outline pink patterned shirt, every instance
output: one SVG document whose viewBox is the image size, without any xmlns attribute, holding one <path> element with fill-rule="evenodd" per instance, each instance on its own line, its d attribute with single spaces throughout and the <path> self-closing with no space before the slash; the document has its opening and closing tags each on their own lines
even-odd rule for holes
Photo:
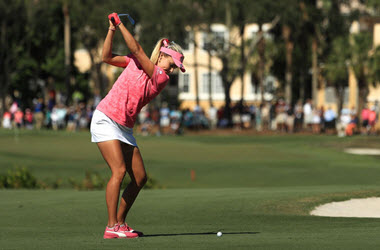
<svg viewBox="0 0 380 250">
<path fill-rule="evenodd" d="M 366 108 L 364 108 L 361 113 L 362 120 L 368 120 L 369 118 L 370 110 Z"/>
<path fill-rule="evenodd" d="M 98 104 L 97 109 L 119 124 L 131 128 L 133 128 L 137 116 L 141 109 L 159 94 L 164 89 L 170 77 L 159 67 L 155 65 L 153 74 L 151 78 L 144 72 L 136 58 L 130 54 L 124 58 L 126 58 L 127 66 L 116 81 L 112 88 L 103 100 Z"/>
</svg>

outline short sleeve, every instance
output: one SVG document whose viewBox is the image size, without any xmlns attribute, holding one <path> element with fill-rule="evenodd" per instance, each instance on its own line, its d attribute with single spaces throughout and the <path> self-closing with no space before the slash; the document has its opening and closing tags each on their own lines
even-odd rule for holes
<svg viewBox="0 0 380 250">
<path fill-rule="evenodd" d="M 152 79 L 152 83 L 156 90 L 160 92 L 166 85 L 169 79 L 169 77 L 165 72 L 165 71 L 156 65 L 155 64 L 154 74 L 153 72 Z"/>
<path fill-rule="evenodd" d="M 124 56 L 126 62 L 126 66 L 124 67 L 128 67 L 127 66 L 130 62 L 131 58 L 129 54 L 128 56 Z"/>
</svg>

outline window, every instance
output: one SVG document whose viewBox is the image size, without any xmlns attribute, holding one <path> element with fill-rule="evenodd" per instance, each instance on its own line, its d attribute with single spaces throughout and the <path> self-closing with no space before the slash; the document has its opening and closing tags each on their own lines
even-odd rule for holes
<svg viewBox="0 0 380 250">
<path fill-rule="evenodd" d="M 326 87 L 325 90 L 325 99 L 326 103 L 335 103 L 335 91 L 333 87 Z"/>
<path fill-rule="evenodd" d="M 349 87 L 345 87 L 344 92 L 344 101 L 343 99 L 344 104 L 348 104 L 349 102 Z"/>
<path fill-rule="evenodd" d="M 213 73 L 211 75 L 211 86 L 212 94 L 223 94 L 224 92 L 223 83 L 222 85 L 222 80 L 219 74 Z M 206 73 L 202 75 L 202 82 L 201 93 L 205 94 L 209 94 L 209 75 L 210 74 Z"/>
<path fill-rule="evenodd" d="M 218 74 L 219 75 L 214 75 L 215 81 L 213 92 L 217 94 L 219 94 L 224 93 L 224 89 L 221 76 Z"/>
<path fill-rule="evenodd" d="M 179 74 L 179 92 L 182 93 L 189 93 L 190 87 L 190 75 L 187 73 L 183 73 L 185 74 Z"/>
<path fill-rule="evenodd" d="M 258 34 L 260 30 L 260 29 L 259 25 L 255 24 L 254 24 L 247 27 L 248 37 L 248 39 L 252 39 L 250 40 L 255 41 L 258 39 Z M 263 32 L 263 36 L 265 40 L 270 40 L 271 42 L 274 38 L 273 34 L 270 33 L 271 25 L 269 24 L 263 24 L 261 28 Z"/>
<path fill-rule="evenodd" d="M 258 40 L 257 36 L 257 32 L 252 32 L 250 38 L 251 36 L 252 41 L 256 41 L 257 38 Z"/>
<path fill-rule="evenodd" d="M 262 35 L 264 35 L 264 39 L 268 41 L 273 41 L 274 39 L 274 35 L 270 33 L 266 32 Z"/>
<path fill-rule="evenodd" d="M 201 93 L 208 94 L 209 92 L 209 74 L 207 73 L 205 74 L 203 74 L 202 77 L 202 82 Z"/>
<path fill-rule="evenodd" d="M 189 31 L 188 31 L 185 36 L 185 38 L 183 42 L 181 44 L 182 49 L 185 50 L 190 50 L 193 42 L 193 32 Z"/>
<path fill-rule="evenodd" d="M 223 25 L 217 24 L 215 24 L 211 26 L 211 34 L 206 33 L 208 32 L 203 32 L 202 37 L 202 48 L 203 50 L 207 50 L 209 49 L 215 51 L 215 50 L 224 49 L 227 41 L 228 41 L 228 33 L 226 27 Z"/>
<path fill-rule="evenodd" d="M 225 40 L 225 32 L 221 31 L 215 32 L 213 31 L 209 38 L 208 33 L 203 33 L 203 45 L 202 49 L 205 50 L 209 50 L 207 49 L 214 50 L 222 49 L 224 48 Z"/>
<path fill-rule="evenodd" d="M 270 75 L 268 75 L 264 80 L 263 85 L 264 83 L 264 92 L 272 94 L 274 94 L 276 87 L 275 85 L 276 79 L 274 76 Z"/>
<path fill-rule="evenodd" d="M 335 88 L 333 87 L 326 87 L 325 92 L 325 102 L 328 103 L 335 103 L 337 102 L 335 94 Z M 349 87 L 345 87 L 344 89 L 343 96 L 343 104 L 348 104 L 349 102 Z"/>
<path fill-rule="evenodd" d="M 224 48 L 225 40 L 225 32 L 221 31 L 217 31 L 219 32 L 213 32 L 213 41 L 217 49 Z"/>
<path fill-rule="evenodd" d="M 259 25 L 256 24 L 252 24 L 248 26 L 246 31 L 248 35 L 248 39 L 252 39 L 250 40 L 255 41 L 257 38 L 257 33 L 259 30 Z"/>
<path fill-rule="evenodd" d="M 251 75 L 251 80 L 250 89 L 251 89 L 250 93 L 253 94 L 257 94 L 258 86 L 258 80 L 253 72 Z"/>
<path fill-rule="evenodd" d="M 273 40 L 273 35 L 269 33 L 271 28 L 271 24 L 270 23 L 266 23 L 262 25 L 262 29 L 264 33 L 263 34 L 265 40 Z"/>
</svg>

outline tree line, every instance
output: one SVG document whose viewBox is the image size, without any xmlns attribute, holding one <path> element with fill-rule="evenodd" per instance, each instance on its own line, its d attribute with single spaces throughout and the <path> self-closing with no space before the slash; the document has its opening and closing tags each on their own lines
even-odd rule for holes
<svg viewBox="0 0 380 250">
<path fill-rule="evenodd" d="M 222 67 L 219 73 L 222 79 L 225 96 L 226 116 L 231 117 L 228 111 L 231 101 L 229 92 L 234 79 L 241 77 L 243 84 L 245 72 L 250 71 L 257 89 L 263 92 L 265 76 L 272 74 L 280 81 L 281 87 L 276 95 L 283 97 L 290 103 L 309 98 L 316 100 L 317 89 L 325 83 L 335 88 L 339 108 L 343 105 L 343 93 L 348 81 L 348 70 L 353 70 L 358 80 L 359 92 L 359 110 L 363 107 L 367 97 L 370 84 L 374 84 L 380 80 L 380 48 L 373 48 L 371 30 L 350 34 L 351 23 L 356 20 L 363 20 L 370 24 L 375 16 L 380 16 L 380 5 L 377 0 L 359 0 L 363 7 L 342 12 L 342 6 L 350 8 L 350 0 L 287 0 L 281 1 L 259 0 L 142 0 L 138 1 L 72 0 L 5 0 L 0 2 L 0 92 L 1 106 L 0 115 L 4 112 L 6 96 L 14 96 L 16 92 L 25 105 L 31 106 L 33 98 L 45 95 L 48 89 L 55 89 L 65 94 L 65 103 L 70 103 L 72 92 L 79 91 L 89 98 L 93 94 L 88 84 L 90 78 L 102 95 L 105 95 L 108 83 L 102 72 L 98 50 L 102 43 L 107 31 L 107 15 L 112 12 L 128 13 L 137 21 L 135 26 L 128 25 L 148 54 L 160 37 L 168 37 L 180 44 L 191 42 L 195 47 L 199 46 L 190 34 L 199 31 L 207 32 L 212 42 L 211 23 L 222 23 L 230 30 L 238 27 L 240 38 L 229 39 L 225 44 L 210 43 L 206 50 L 221 59 Z M 73 55 L 77 49 L 84 49 L 88 54 L 91 61 L 91 69 L 85 73 L 80 73 L 74 64 Z M 249 23 L 258 23 L 259 30 L 254 39 L 245 40 L 243 36 Z M 115 38 L 114 51 L 123 54 L 128 53 L 121 36 Z M 263 26 L 271 23 L 269 31 L 273 39 L 265 39 Z M 213 70 L 209 61 L 209 72 Z M 197 71 L 197 62 L 193 67 Z"/>
</svg>

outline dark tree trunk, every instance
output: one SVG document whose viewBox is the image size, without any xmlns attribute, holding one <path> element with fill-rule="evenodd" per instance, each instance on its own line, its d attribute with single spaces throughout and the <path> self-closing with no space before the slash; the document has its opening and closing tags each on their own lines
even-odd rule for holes
<svg viewBox="0 0 380 250">
<path fill-rule="evenodd" d="M 294 47 L 293 43 L 290 39 L 291 28 L 288 26 L 283 26 L 282 34 L 285 41 L 286 55 L 286 62 L 285 81 L 285 85 L 284 90 L 285 98 L 286 102 L 290 104 L 292 101 L 292 59 L 293 47 Z"/>
<path fill-rule="evenodd" d="M 228 124 L 231 125 L 232 123 L 232 118 L 231 105 L 230 90 L 232 83 L 228 82 L 226 82 L 227 84 L 226 83 L 224 87 L 225 97 L 225 101 L 224 118 L 226 118 L 228 120 Z"/>
<path fill-rule="evenodd" d="M 244 96 L 245 88 L 244 75 L 246 66 L 245 47 L 245 41 L 244 37 L 245 29 L 245 24 L 243 23 L 240 28 L 241 45 L 240 49 L 241 63 L 240 75 L 241 81 L 241 103 L 244 103 Z"/>
<path fill-rule="evenodd" d="M 367 98 L 369 91 L 368 85 L 367 85 L 365 80 L 363 79 L 358 79 L 359 91 L 358 106 L 358 110 L 359 114 L 360 114 L 360 113 L 365 106 L 367 102 Z M 359 116 L 361 120 L 361 116 L 359 115 Z"/>
<path fill-rule="evenodd" d="M 208 61 L 208 88 L 209 102 L 210 108 L 213 104 L 212 95 L 212 48 L 213 41 L 212 40 L 212 34 L 211 25 L 209 22 L 207 29 L 207 45 Z"/>
<path fill-rule="evenodd" d="M 258 44 L 259 62 L 259 68 L 258 72 L 260 89 L 261 93 L 261 103 L 265 102 L 264 101 L 264 76 L 265 58 L 265 40 L 262 35 L 263 32 L 260 24 L 260 29 L 258 33 L 259 36 L 261 36 L 261 38 Z"/>
<path fill-rule="evenodd" d="M 335 93 L 337 108 L 337 117 L 340 117 L 342 108 L 343 108 L 344 94 L 344 85 L 341 84 L 335 88 Z"/>
<path fill-rule="evenodd" d="M 233 80 L 234 79 L 230 80 L 228 75 L 229 69 L 229 61 L 227 57 L 225 56 L 221 58 L 223 66 L 222 70 L 221 71 L 221 76 L 223 83 L 225 98 L 224 119 L 225 117 L 228 121 L 228 124 L 231 125 L 232 123 L 231 103 L 230 92 L 230 90 Z"/>
<path fill-rule="evenodd" d="M 198 107 L 200 103 L 199 100 L 199 89 L 198 72 L 198 65 L 197 50 L 198 46 L 196 42 L 196 40 L 194 37 L 194 47 L 193 52 L 194 64 L 194 68 L 195 86 L 195 92 L 196 100 L 196 104 Z M 192 29 L 194 35 L 195 33 L 195 31 L 193 26 Z"/>
<path fill-rule="evenodd" d="M 71 45 L 70 47 L 71 42 L 70 23 L 70 19 L 69 8 L 67 2 L 65 2 L 62 9 L 64 17 L 64 43 L 65 63 L 65 76 L 66 94 L 67 96 L 66 101 L 66 105 L 70 105 L 69 104 L 72 98 L 71 97 L 72 93 L 71 82 L 71 57 L 70 59 L 71 51 Z"/>
<path fill-rule="evenodd" d="M 213 106 L 212 91 L 212 67 L 211 58 L 212 60 L 211 50 L 208 50 L 208 82 L 209 90 L 208 88 L 209 99 L 209 103 L 210 107 Z"/>
<path fill-rule="evenodd" d="M 9 83 L 8 81 L 8 77 L 10 73 L 8 67 L 8 57 L 7 53 L 3 50 L 1 50 L 1 52 L 5 52 L 0 54 L 0 97 L 1 99 L 0 120 L 6 110 L 5 103 L 5 99 L 7 92 Z M 2 20 L 1 27 L 0 45 L 2 46 L 6 46 L 7 25 L 5 20 Z"/>
<path fill-rule="evenodd" d="M 312 95 L 313 105 L 316 106 L 317 106 L 317 95 L 318 87 L 317 89 L 318 81 L 318 55 L 317 53 L 318 45 L 316 37 L 314 37 L 312 43 Z"/>
<path fill-rule="evenodd" d="M 96 63 L 93 55 L 89 49 L 87 49 L 88 52 L 90 57 L 91 63 L 91 68 L 92 76 L 91 76 L 95 83 L 95 87 L 99 90 L 101 96 L 104 97 L 106 94 L 106 90 L 101 70 L 102 63 Z"/>
<path fill-rule="evenodd" d="M 6 96 L 8 83 L 7 82 L 6 76 L 5 75 L 1 77 L 0 81 L 0 93 L 1 105 L 0 114 L 0 118 L 2 118 L 4 113 L 6 110 Z"/>
</svg>

